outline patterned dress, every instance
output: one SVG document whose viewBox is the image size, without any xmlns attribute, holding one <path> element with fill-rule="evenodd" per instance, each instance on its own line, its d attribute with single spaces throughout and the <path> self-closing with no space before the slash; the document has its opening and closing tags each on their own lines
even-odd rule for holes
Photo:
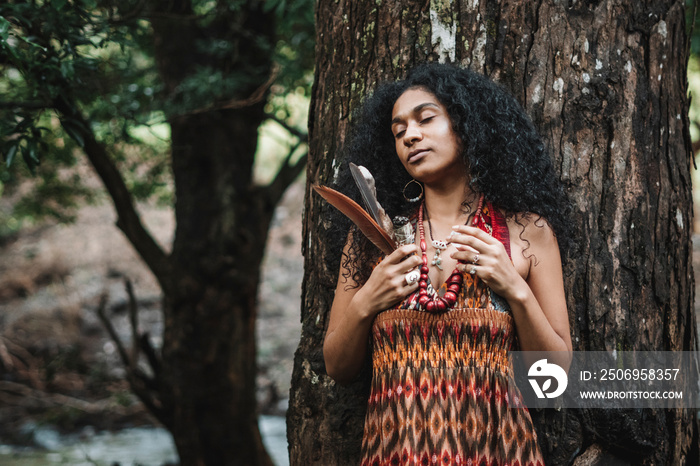
<svg viewBox="0 0 700 466">
<path fill-rule="evenodd" d="M 494 293 L 474 275 L 464 274 L 464 282 L 456 307 L 442 314 L 432 314 L 417 309 L 417 294 L 409 296 L 398 307 L 379 313 L 374 322 L 372 332 L 373 376 L 362 445 L 362 465 L 484 465 L 539 466 L 543 463 L 529 412 L 520 402 L 519 393 L 512 378 L 507 353 L 517 345 L 513 319 L 506 301 Z M 487 221 L 481 227 L 503 241 L 509 251 L 507 227 L 502 216 L 489 205 L 483 210 Z M 429 284 L 428 293 L 436 292 Z M 489 210 L 494 213 L 492 222 Z"/>
</svg>

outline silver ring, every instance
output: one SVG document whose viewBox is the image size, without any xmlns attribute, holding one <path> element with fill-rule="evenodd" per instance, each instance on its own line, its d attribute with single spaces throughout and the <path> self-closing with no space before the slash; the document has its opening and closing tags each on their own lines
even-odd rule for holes
<svg viewBox="0 0 700 466">
<path fill-rule="evenodd" d="M 474 266 L 472 266 L 469 271 L 470 274 L 473 275 L 476 273 L 476 267 Z"/>
<path fill-rule="evenodd" d="M 476 265 L 478 263 L 479 259 L 479 254 L 475 254 L 473 258 L 473 264 Z"/>
<path fill-rule="evenodd" d="M 420 278 L 420 272 L 417 270 L 412 270 L 406 274 L 404 278 L 406 285 L 412 285 L 416 283 Z"/>
</svg>

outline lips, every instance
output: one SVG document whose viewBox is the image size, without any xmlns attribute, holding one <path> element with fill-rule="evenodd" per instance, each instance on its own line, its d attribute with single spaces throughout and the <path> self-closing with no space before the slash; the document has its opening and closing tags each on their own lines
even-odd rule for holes
<svg viewBox="0 0 700 466">
<path fill-rule="evenodd" d="M 409 163 L 413 163 L 418 161 L 424 157 L 429 151 L 429 149 L 415 149 L 408 154 L 407 162 Z"/>
</svg>

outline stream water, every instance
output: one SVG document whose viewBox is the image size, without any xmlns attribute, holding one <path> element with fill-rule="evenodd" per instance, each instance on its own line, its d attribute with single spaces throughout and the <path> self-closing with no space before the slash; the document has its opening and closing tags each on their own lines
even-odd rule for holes
<svg viewBox="0 0 700 466">
<path fill-rule="evenodd" d="M 7 445 L 0 445 L 0 466 L 34 466 L 59 465 L 84 466 L 128 466 L 158 466 L 177 463 L 177 456 L 172 439 L 167 430 L 153 427 L 125 429 L 114 433 L 106 432 L 97 433 L 88 431 L 79 434 L 61 435 L 54 429 L 45 427 L 27 426 L 31 430 L 36 448 L 18 447 Z M 261 416 L 259 421 L 264 443 L 277 466 L 289 466 L 288 461 L 285 418 L 277 416 Z"/>
</svg>

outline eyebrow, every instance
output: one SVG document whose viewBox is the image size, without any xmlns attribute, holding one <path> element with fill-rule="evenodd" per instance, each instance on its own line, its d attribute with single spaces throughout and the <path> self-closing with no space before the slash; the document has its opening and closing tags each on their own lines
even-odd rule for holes
<svg viewBox="0 0 700 466">
<path fill-rule="evenodd" d="M 434 107 L 439 109 L 438 105 L 432 102 L 427 102 L 418 105 L 412 109 L 410 113 L 414 114 L 418 113 L 427 107 Z M 402 120 L 401 116 L 397 116 L 391 120 L 391 124 L 392 126 L 397 123 L 401 122 Z"/>
</svg>

